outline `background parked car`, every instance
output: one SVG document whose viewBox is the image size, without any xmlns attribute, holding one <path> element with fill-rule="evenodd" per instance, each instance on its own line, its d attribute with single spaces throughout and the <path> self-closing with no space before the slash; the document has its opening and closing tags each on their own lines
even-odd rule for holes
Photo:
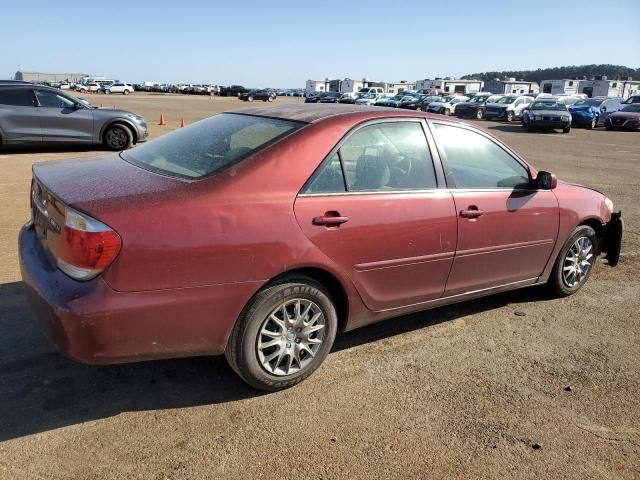
<svg viewBox="0 0 640 480">
<path fill-rule="evenodd" d="M 523 111 L 522 118 L 522 126 L 528 130 L 541 129 L 562 129 L 564 133 L 569 133 L 571 128 L 572 121 L 572 117 L 567 108 L 566 105 L 554 99 L 542 98 L 544 99 L 537 99 L 528 107 Z"/>
<path fill-rule="evenodd" d="M 244 93 L 248 91 L 245 87 L 238 85 L 233 85 L 229 86 L 226 86 L 220 87 L 220 91 L 219 95 L 222 96 L 237 96 L 242 93 Z"/>
<path fill-rule="evenodd" d="M 427 106 L 426 112 L 433 112 L 443 114 L 449 116 L 455 114 L 455 110 L 457 105 L 464 102 L 468 100 L 469 98 L 465 96 L 455 96 L 451 97 L 447 97 L 441 101 L 430 102 Z"/>
<path fill-rule="evenodd" d="M 1 84 L 0 89 L 0 134 L 2 146 L 13 145 L 40 146 L 46 144 L 102 144 L 107 148 L 113 150 L 124 150 L 133 144 L 145 141 L 147 137 L 147 126 L 144 118 L 129 111 L 103 108 L 95 108 L 85 100 L 70 96 L 57 89 L 33 84 Z"/>
<path fill-rule="evenodd" d="M 583 126 L 589 129 L 595 128 L 598 124 L 601 113 L 601 106 L 607 98 L 588 98 L 586 99 L 582 99 L 576 102 L 569 107 L 569 112 L 571 113 L 573 126 Z"/>
<path fill-rule="evenodd" d="M 640 102 L 625 105 L 621 110 L 610 114 L 605 121 L 605 128 L 608 130 L 616 129 L 617 130 L 625 130 L 640 131 Z"/>
<path fill-rule="evenodd" d="M 238 96 L 241 100 L 251 102 L 255 100 L 261 100 L 265 102 L 272 102 L 276 96 L 270 90 L 264 89 L 260 90 L 252 90 L 248 92 L 242 93 Z"/>
<path fill-rule="evenodd" d="M 311 92 L 313 93 L 309 93 L 306 95 L 304 103 L 318 103 L 320 100 L 325 94 L 325 92 Z"/>
<path fill-rule="evenodd" d="M 97 83 L 90 83 L 86 84 L 76 84 L 76 86 L 75 90 L 82 93 L 91 92 L 96 92 L 100 91 L 101 86 Z"/>
<path fill-rule="evenodd" d="M 498 101 L 497 100 L 502 96 L 489 94 L 478 94 L 466 101 L 459 103 L 455 108 L 455 115 L 459 118 L 465 118 L 469 117 L 479 119 L 483 119 L 484 115 L 484 111 L 486 103 Z"/>
<path fill-rule="evenodd" d="M 354 104 L 357 99 L 361 95 L 358 93 L 352 92 L 348 92 L 342 94 L 339 100 L 339 103 L 346 104 Z"/>
<path fill-rule="evenodd" d="M 112 83 L 114 84 L 104 86 L 104 94 L 120 93 L 124 95 L 127 95 L 134 92 L 134 88 L 131 84 L 121 83 Z"/>
<path fill-rule="evenodd" d="M 414 94 L 408 95 L 411 99 L 404 99 L 398 106 L 399 108 L 411 110 L 420 111 L 424 110 L 424 101 L 427 96 L 423 94 Z"/>
<path fill-rule="evenodd" d="M 364 105 L 369 106 L 374 105 L 376 101 L 384 95 L 385 94 L 379 93 L 366 93 L 363 95 L 355 101 L 356 106 L 357 105 Z"/>
<path fill-rule="evenodd" d="M 496 102 L 486 104 L 484 118 L 487 120 L 496 120 L 503 119 L 509 122 L 521 117 L 523 110 L 533 103 L 534 99 L 530 96 L 505 95 L 497 100 Z"/>
<path fill-rule="evenodd" d="M 408 101 L 412 98 L 408 96 L 403 94 L 384 96 L 379 98 L 375 103 L 376 106 L 391 107 L 395 108 L 399 106 L 402 100 L 402 99 L 406 98 Z"/>
<path fill-rule="evenodd" d="M 338 103 L 339 100 L 341 96 L 342 95 L 338 92 L 326 92 L 323 97 L 319 100 L 319 103 Z"/>
</svg>

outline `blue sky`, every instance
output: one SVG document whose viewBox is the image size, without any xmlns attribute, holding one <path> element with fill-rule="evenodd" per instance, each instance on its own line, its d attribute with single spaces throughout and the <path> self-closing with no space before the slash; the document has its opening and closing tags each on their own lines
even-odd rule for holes
<svg viewBox="0 0 640 480">
<path fill-rule="evenodd" d="M 81 72 L 107 76 L 134 83 L 145 81 L 234 84 L 256 87 L 302 87 L 306 79 L 352 77 L 391 81 L 463 75 L 472 72 L 601 63 L 640 67 L 640 0 L 508 0 L 455 0 L 451 2 L 398 2 L 371 0 L 364 2 L 310 1 L 242 2 L 141 0 L 61 2 L 42 0 L 15 2 L 7 0 L 0 10 L 1 30 L 0 78 L 11 78 L 17 70 L 53 72 Z"/>
</svg>

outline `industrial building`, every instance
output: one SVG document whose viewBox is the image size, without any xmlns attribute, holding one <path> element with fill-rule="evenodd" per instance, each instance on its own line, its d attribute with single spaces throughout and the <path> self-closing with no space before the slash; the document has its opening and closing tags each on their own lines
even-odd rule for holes
<svg viewBox="0 0 640 480">
<path fill-rule="evenodd" d="M 84 73 L 47 73 L 37 72 L 17 71 L 14 77 L 15 80 L 35 82 L 45 83 L 46 82 L 52 83 L 57 82 L 62 82 L 66 81 L 72 83 L 79 83 L 83 78 L 89 76 Z"/>
</svg>

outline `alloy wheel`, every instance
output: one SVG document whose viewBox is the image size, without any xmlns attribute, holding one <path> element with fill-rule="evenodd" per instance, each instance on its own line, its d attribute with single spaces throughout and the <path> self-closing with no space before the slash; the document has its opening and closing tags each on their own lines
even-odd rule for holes
<svg viewBox="0 0 640 480">
<path fill-rule="evenodd" d="M 565 285 L 570 288 L 574 288 L 585 280 L 591 269 L 595 258 L 593 244 L 591 240 L 587 237 L 579 237 L 572 245 L 566 253 L 563 263 L 563 270 L 562 274 Z"/>
<path fill-rule="evenodd" d="M 285 376 L 297 373 L 306 368 L 312 363 L 317 352 L 324 341 L 326 329 L 326 316 L 314 301 L 300 298 L 296 298 L 285 301 L 275 308 L 264 321 L 259 330 L 256 346 L 257 357 L 262 368 L 272 375 Z"/>
<path fill-rule="evenodd" d="M 106 136 L 106 141 L 110 148 L 117 149 L 124 149 L 127 144 L 128 140 L 126 133 L 121 128 L 117 127 L 113 127 L 107 131 Z"/>
</svg>

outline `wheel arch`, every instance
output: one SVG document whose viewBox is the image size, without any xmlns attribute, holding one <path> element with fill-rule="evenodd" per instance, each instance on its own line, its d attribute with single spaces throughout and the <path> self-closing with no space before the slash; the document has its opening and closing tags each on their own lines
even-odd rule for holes
<svg viewBox="0 0 640 480">
<path fill-rule="evenodd" d="M 120 118 L 110 120 L 103 125 L 100 132 L 99 137 L 99 141 L 102 142 L 104 141 L 104 136 L 108 128 L 116 124 L 121 124 L 127 127 L 131 131 L 133 138 L 133 144 L 137 144 L 138 138 L 137 131 L 130 121 Z"/>
<path fill-rule="evenodd" d="M 325 287 L 328 291 L 335 305 L 338 319 L 338 331 L 344 331 L 347 324 L 349 312 L 348 296 L 343 284 L 334 274 L 323 268 L 310 267 L 300 267 L 288 270 L 283 272 L 269 280 L 260 290 L 282 279 L 290 276 L 301 275 L 308 277 L 316 281 Z"/>
<path fill-rule="evenodd" d="M 602 251 L 602 247 L 605 235 L 605 230 L 603 225 L 601 221 L 595 217 L 591 217 L 582 220 L 576 227 L 585 226 L 589 226 L 595 231 L 598 242 L 597 249 L 598 256 Z"/>
</svg>

